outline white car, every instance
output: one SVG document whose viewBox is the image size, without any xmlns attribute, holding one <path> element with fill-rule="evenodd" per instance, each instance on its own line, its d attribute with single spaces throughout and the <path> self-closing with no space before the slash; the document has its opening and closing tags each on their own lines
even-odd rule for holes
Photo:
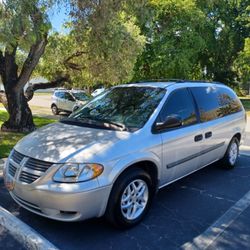
<svg viewBox="0 0 250 250">
<path fill-rule="evenodd" d="M 92 98 L 83 91 L 77 90 L 69 90 L 59 89 L 54 91 L 52 98 L 51 108 L 53 115 L 57 115 L 61 112 L 70 112 L 75 111 L 79 108 L 81 107 L 89 101 Z"/>
<path fill-rule="evenodd" d="M 105 88 L 103 87 L 101 88 L 99 88 L 95 90 L 95 91 L 90 94 L 94 97 L 100 94 L 105 91 Z"/>
<path fill-rule="evenodd" d="M 149 209 L 157 190 L 214 162 L 219 161 L 222 167 L 230 169 L 235 166 L 239 151 L 239 144 L 244 140 L 246 120 L 244 108 L 235 93 L 225 85 L 214 83 L 182 81 L 175 82 L 148 82 L 122 85 L 114 87 L 95 98 L 78 111 L 65 119 L 37 130 L 23 138 L 13 149 L 7 161 L 4 171 L 5 184 L 14 200 L 20 205 L 30 211 L 45 217 L 62 221 L 76 221 L 105 215 L 110 222 L 119 227 L 132 227 L 141 221 Z"/>
</svg>

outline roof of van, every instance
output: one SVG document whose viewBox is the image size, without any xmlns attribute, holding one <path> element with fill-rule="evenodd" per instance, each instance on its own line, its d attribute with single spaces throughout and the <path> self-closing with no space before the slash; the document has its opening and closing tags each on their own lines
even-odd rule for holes
<svg viewBox="0 0 250 250">
<path fill-rule="evenodd" d="M 119 86 L 140 86 L 155 87 L 166 88 L 170 86 L 170 85 L 181 84 L 181 83 L 184 84 L 196 85 L 207 84 L 223 84 L 219 82 L 212 82 L 204 80 L 195 81 L 193 80 L 182 80 L 176 79 L 172 80 L 172 79 L 170 80 L 150 80 L 134 82 L 129 83 L 121 85 Z"/>
</svg>

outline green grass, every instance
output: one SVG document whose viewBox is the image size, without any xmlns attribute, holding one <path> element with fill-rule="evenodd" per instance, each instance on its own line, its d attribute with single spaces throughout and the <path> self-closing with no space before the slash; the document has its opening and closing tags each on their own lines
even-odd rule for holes
<svg viewBox="0 0 250 250">
<path fill-rule="evenodd" d="M 11 150 L 15 145 L 22 137 L 26 135 L 25 133 L 20 133 L 4 132 L 0 131 L 0 158 L 3 158 L 8 156 Z M 56 121 L 54 120 L 41 117 L 34 117 L 34 122 L 36 126 L 38 128 L 54 122 Z M 8 117 L 8 113 L 5 111 L 1 111 L 0 109 L 0 127 L 4 121 L 7 120 Z"/>
<path fill-rule="evenodd" d="M 250 98 L 248 97 L 249 98 L 243 97 L 245 98 L 240 98 L 241 101 L 249 117 L 250 113 Z"/>
</svg>

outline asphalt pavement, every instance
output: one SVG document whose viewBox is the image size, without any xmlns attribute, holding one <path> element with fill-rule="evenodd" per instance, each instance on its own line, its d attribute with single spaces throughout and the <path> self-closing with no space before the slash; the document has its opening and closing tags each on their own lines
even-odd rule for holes
<svg viewBox="0 0 250 250">
<path fill-rule="evenodd" d="M 156 197 L 152 208 L 150 212 L 143 222 L 134 228 L 129 230 L 121 231 L 113 228 L 103 219 L 92 219 L 87 221 L 71 223 L 64 223 L 44 218 L 29 212 L 15 204 L 3 186 L 3 181 L 0 177 L 0 206 L 2 206 L 35 230 L 60 249 L 152 249 L 188 249 L 188 243 L 192 244 L 193 240 L 201 235 L 233 206 L 238 201 L 250 190 L 250 157 L 246 156 L 240 156 L 236 168 L 230 171 L 222 169 L 219 165 L 214 164 L 187 177 L 159 191 Z M 209 247 L 209 249 L 250 249 L 250 208 L 247 208 L 216 238 Z M 195 247 L 202 249 L 198 246 Z"/>
</svg>

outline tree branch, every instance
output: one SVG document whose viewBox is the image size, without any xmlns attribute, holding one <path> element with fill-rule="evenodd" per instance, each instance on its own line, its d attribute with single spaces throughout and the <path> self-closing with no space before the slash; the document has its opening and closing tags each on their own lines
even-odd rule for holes
<svg viewBox="0 0 250 250">
<path fill-rule="evenodd" d="M 56 87 L 62 86 L 64 83 L 69 82 L 70 82 L 70 79 L 68 75 L 64 75 L 66 76 L 61 76 L 54 80 L 50 82 L 44 83 L 37 83 L 32 85 L 27 88 L 25 92 L 25 96 L 28 102 L 29 101 L 33 98 L 33 96 L 35 91 L 39 89 L 55 88 Z"/>
<path fill-rule="evenodd" d="M 78 57 L 84 54 L 85 54 L 89 53 L 85 51 L 76 51 L 78 52 L 74 53 L 63 61 L 66 62 L 67 62 L 76 57 Z"/>
<path fill-rule="evenodd" d="M 48 41 L 47 42 L 47 37 L 48 35 L 46 31 L 44 34 L 41 34 L 40 27 L 41 24 L 43 24 L 43 18 L 42 14 L 38 8 L 34 8 L 34 12 L 31 16 L 31 20 L 32 20 L 34 26 L 33 28 L 36 33 L 36 41 L 31 47 L 28 56 L 25 61 L 22 68 L 21 72 L 18 78 L 17 88 L 23 88 L 28 81 L 33 71 L 37 65 L 39 61 L 39 60 L 43 54 Z"/>
<path fill-rule="evenodd" d="M 45 48 L 47 44 L 47 35 L 45 35 L 43 39 L 38 41 L 31 47 L 27 58 L 24 63 L 20 74 L 18 80 L 17 88 L 21 88 L 25 86 L 25 85 L 28 81 L 33 71 L 37 65 L 41 56 L 43 55 Z"/>
<path fill-rule="evenodd" d="M 85 51 L 76 51 L 78 52 L 74 53 L 64 60 L 64 62 L 63 62 L 66 68 L 70 68 L 71 69 L 80 71 L 84 69 L 85 67 L 69 61 L 72 60 L 74 58 L 79 57 L 84 54 L 85 54 L 89 53 Z"/>
</svg>

